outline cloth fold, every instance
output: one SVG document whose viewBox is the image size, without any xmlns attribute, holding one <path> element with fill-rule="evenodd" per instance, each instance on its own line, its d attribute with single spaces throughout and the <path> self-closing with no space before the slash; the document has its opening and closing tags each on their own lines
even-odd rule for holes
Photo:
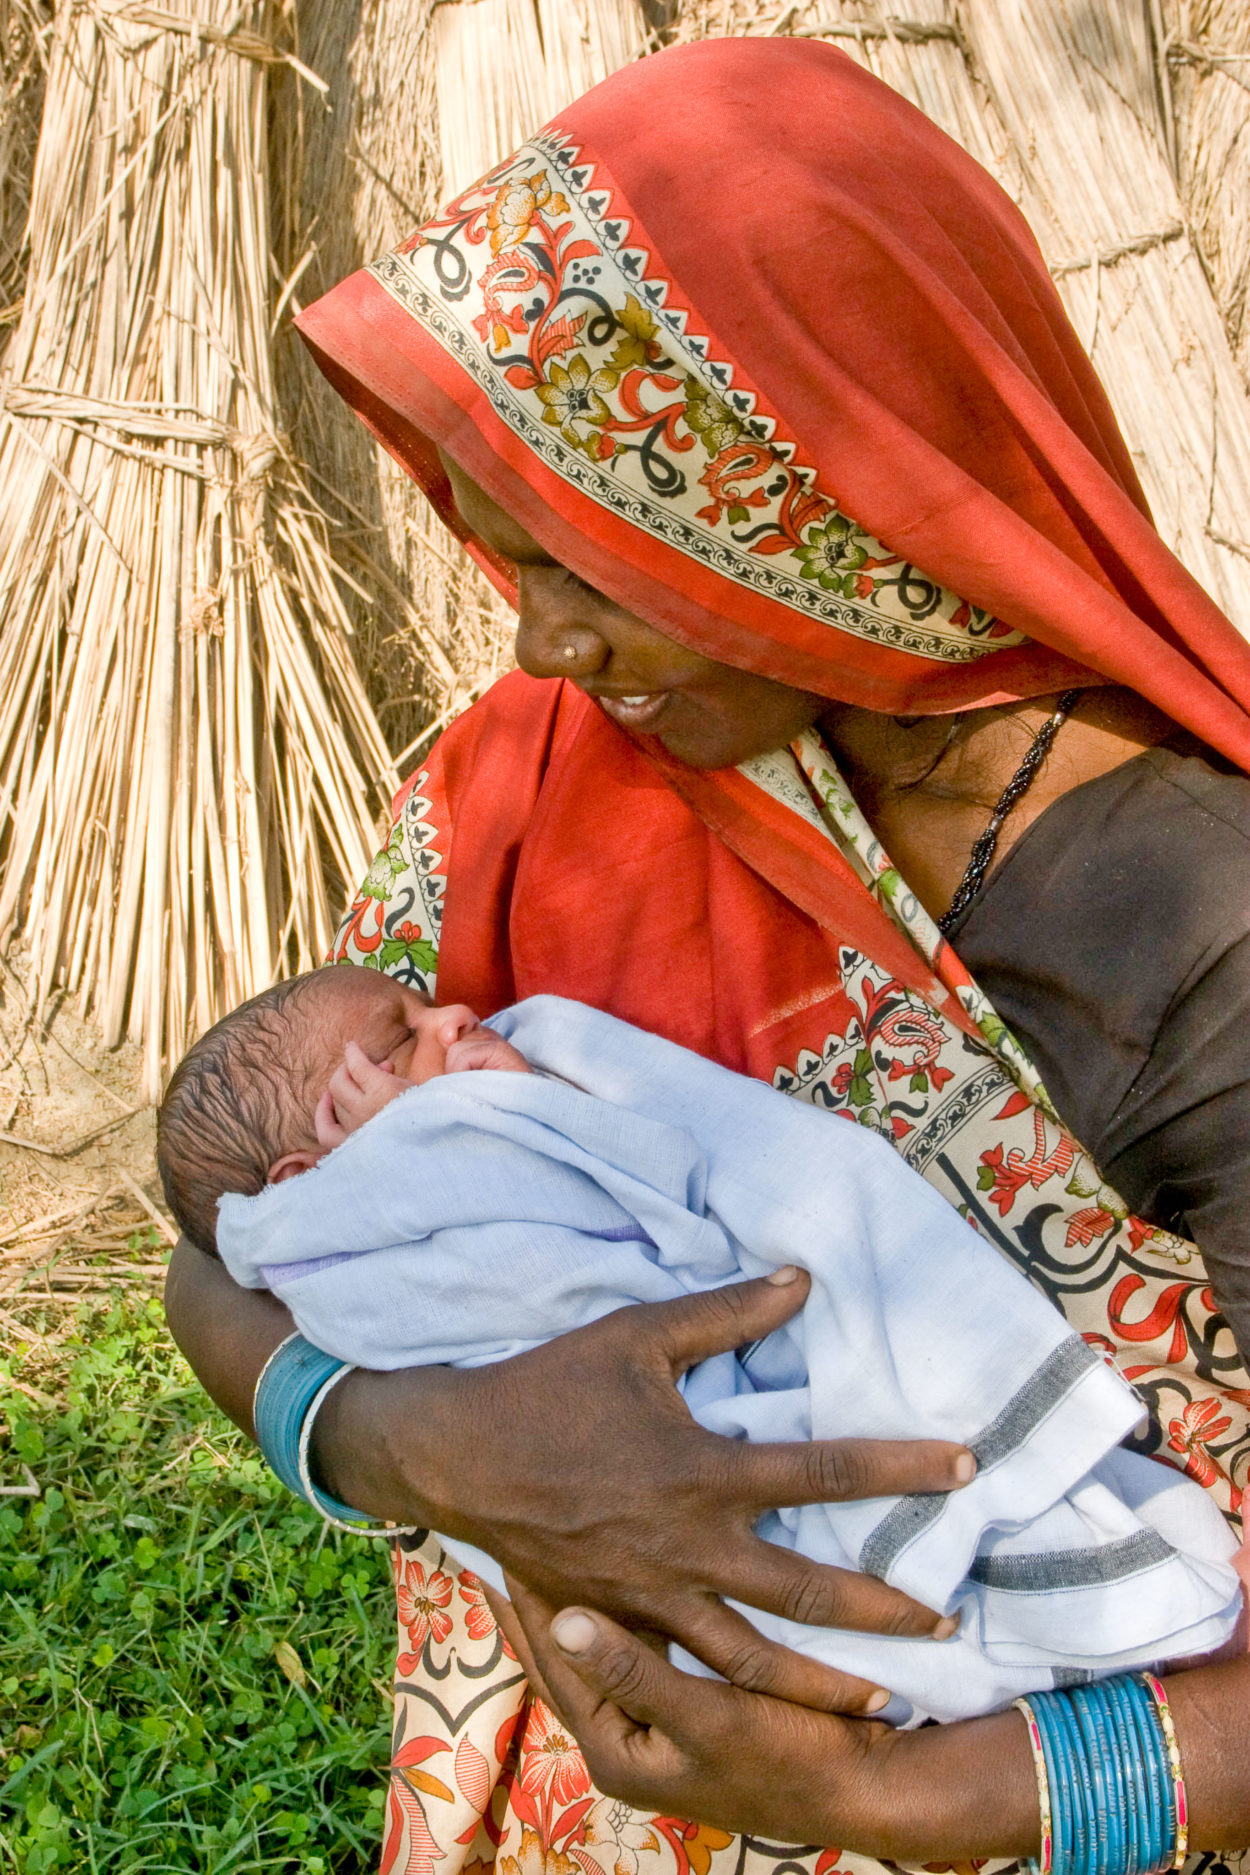
<svg viewBox="0 0 1250 1875">
<path fill-rule="evenodd" d="M 681 1383 L 692 1413 L 714 1432 L 753 1439 L 944 1437 L 965 1442 L 978 1454 L 979 1474 L 963 1491 L 940 1495 L 782 1509 L 761 1520 L 761 1535 L 829 1564 L 869 1571 L 932 1607 L 962 1615 L 958 1636 L 944 1644 L 807 1628 L 744 1609 L 761 1630 L 895 1692 L 887 1717 L 956 1719 L 996 1708 L 1025 1691 L 1211 1649 L 1231 1635 L 1242 1603 L 1232 1534 L 1205 1492 L 1170 1469 L 1120 1448 L 1145 1415 L 1133 1390 L 885 1141 L 583 1005 L 539 996 L 491 1020 L 544 1073 L 446 1076 L 400 1097 L 313 1170 L 250 1198 L 223 1198 L 217 1238 L 235 1279 L 279 1294 L 312 1342 L 359 1365 L 478 1364 L 512 1355 L 632 1303 L 665 1300 L 795 1262 L 812 1272 L 812 1293 L 796 1320 L 752 1348 L 701 1363 Z M 497 1566 L 452 1546 L 499 1585 Z"/>
</svg>

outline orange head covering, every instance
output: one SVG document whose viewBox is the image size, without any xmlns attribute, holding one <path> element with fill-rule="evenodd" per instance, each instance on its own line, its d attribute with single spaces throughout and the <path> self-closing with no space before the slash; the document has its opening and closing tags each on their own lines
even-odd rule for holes
<svg viewBox="0 0 1250 1875">
<path fill-rule="evenodd" d="M 657 628 L 708 656 L 832 698 L 891 712 L 942 712 L 1106 680 L 1130 685 L 1243 766 L 1250 766 L 1250 648 L 1158 539 L 1116 423 L 1021 214 L 979 166 L 921 114 L 839 52 L 810 40 L 707 41 L 635 63 L 587 95 L 390 256 L 350 278 L 300 316 L 299 327 L 331 379 L 456 526 L 432 438 L 562 563 Z M 512 575 L 478 543 L 475 550 L 506 592 Z"/>
</svg>

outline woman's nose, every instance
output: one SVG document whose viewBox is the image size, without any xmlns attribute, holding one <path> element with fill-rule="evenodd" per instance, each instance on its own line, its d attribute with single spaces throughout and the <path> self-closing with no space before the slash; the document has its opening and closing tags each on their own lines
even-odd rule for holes
<svg viewBox="0 0 1250 1875">
<path fill-rule="evenodd" d="M 609 648 L 603 637 L 587 622 L 581 593 L 562 568 L 523 568 L 519 570 L 517 662 L 528 675 L 544 678 L 561 677 L 580 679 L 597 673 L 608 659 Z"/>
</svg>

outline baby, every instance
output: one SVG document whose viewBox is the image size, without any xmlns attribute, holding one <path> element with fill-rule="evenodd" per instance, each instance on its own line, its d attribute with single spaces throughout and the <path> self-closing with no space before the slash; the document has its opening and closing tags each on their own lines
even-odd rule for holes
<svg viewBox="0 0 1250 1875">
<path fill-rule="evenodd" d="M 217 1256 L 217 1205 L 225 1193 L 254 1194 L 312 1167 L 396 1096 L 435 1077 L 486 1068 L 529 1073 L 525 1059 L 463 1004 L 436 1009 L 424 996 L 380 972 L 345 967 L 318 970 L 278 984 L 233 1010 L 194 1045 L 173 1074 L 158 1114 L 157 1161 L 168 1205 L 182 1232 L 202 1251 Z"/>
<path fill-rule="evenodd" d="M 597 1011 L 553 997 L 534 997 L 482 1023 L 465 1007 L 440 1008 L 378 972 L 337 966 L 267 992 L 218 1024 L 179 1066 L 160 1113 L 158 1154 L 169 1205 L 193 1242 L 219 1252 L 237 1281 L 279 1294 L 310 1341 L 343 1360 L 374 1368 L 503 1359 L 631 1303 L 664 1300 L 798 1263 L 811 1273 L 809 1297 L 794 1320 L 750 1349 L 702 1362 L 679 1383 L 694 1417 L 722 1435 L 760 1439 L 945 1437 L 971 1446 L 980 1464 L 972 1483 L 948 1495 L 783 1509 L 760 1520 L 760 1535 L 828 1564 L 869 1571 L 960 1623 L 948 1643 L 817 1629 L 742 1610 L 765 1634 L 895 1693 L 886 1719 L 964 1718 L 1059 1682 L 1211 1651 L 1231 1635 L 1241 1607 L 1233 1538 L 1207 1494 L 1176 1472 L 1121 1449 L 1144 1411 L 1131 1389 L 1020 1274 L 882 1139 Z M 498 1565 L 456 1543 L 453 1549 L 501 1590 Z"/>
</svg>

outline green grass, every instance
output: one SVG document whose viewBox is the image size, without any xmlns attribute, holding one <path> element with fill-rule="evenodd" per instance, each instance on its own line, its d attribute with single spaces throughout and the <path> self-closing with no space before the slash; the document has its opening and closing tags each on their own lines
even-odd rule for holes
<svg viewBox="0 0 1250 1875">
<path fill-rule="evenodd" d="M 244 1440 L 213 1410 L 171 1344 L 160 1305 L 145 1294 L 118 1290 L 106 1305 L 34 1325 L 55 1339 L 18 1348 L 0 1366 L 0 1398 L 10 1434 L 0 1462 L 2 1482 L 18 1483 L 23 1459 L 42 1483 L 40 1499 L 0 1497 L 0 1871 L 34 1875 L 67 1868 L 85 1875 L 292 1872 L 308 1875 L 356 1875 L 377 1867 L 389 1718 L 379 1688 L 392 1670 L 394 1618 L 386 1546 L 333 1533 L 275 1482 Z"/>
</svg>

